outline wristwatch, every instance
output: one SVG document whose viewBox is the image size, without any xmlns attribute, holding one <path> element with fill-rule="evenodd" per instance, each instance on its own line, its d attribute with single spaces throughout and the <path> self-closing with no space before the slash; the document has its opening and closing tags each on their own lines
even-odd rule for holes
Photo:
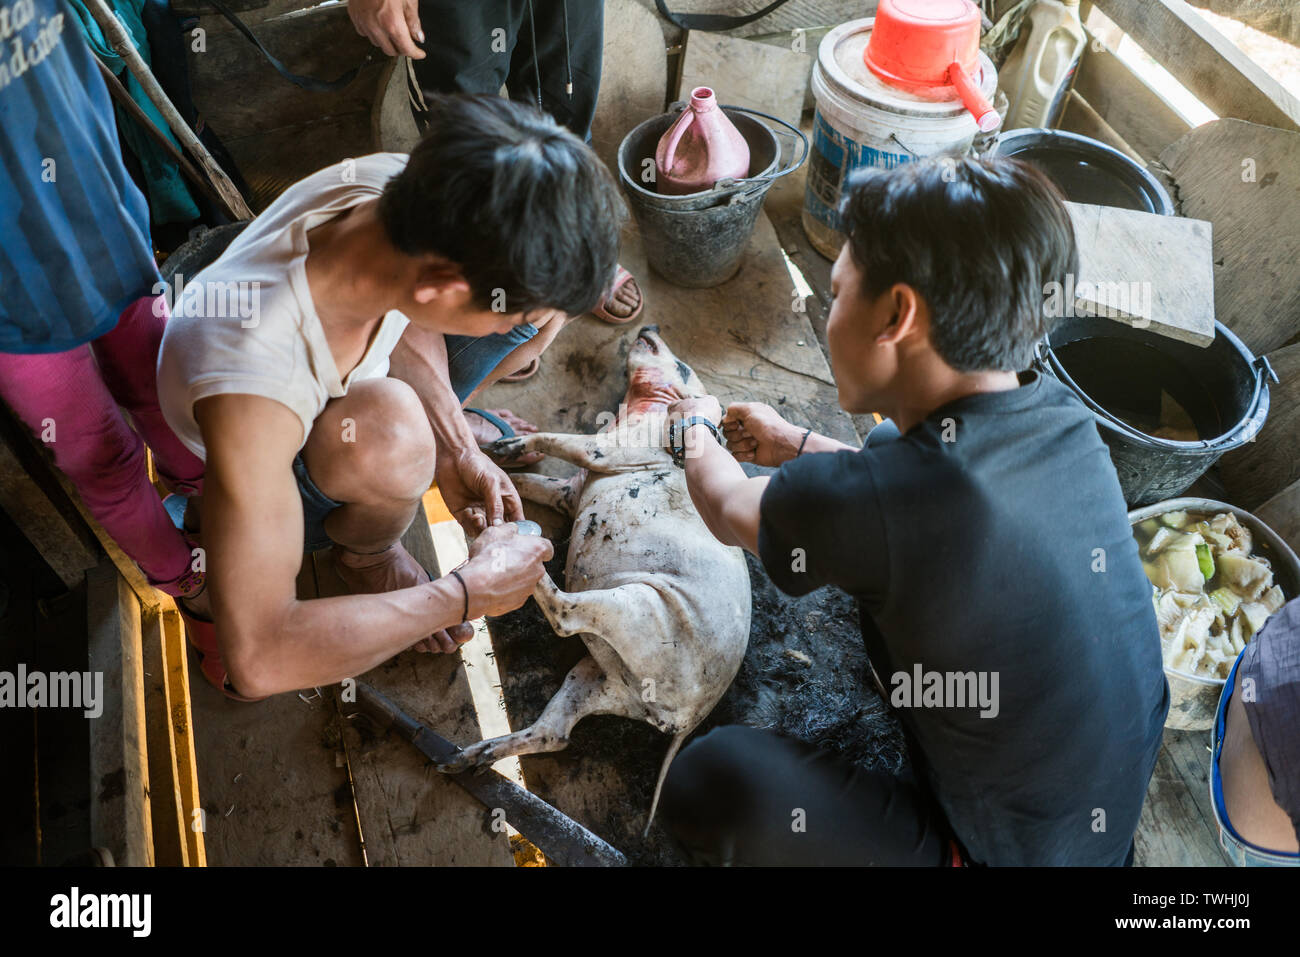
<svg viewBox="0 0 1300 957">
<path fill-rule="evenodd" d="M 705 425 L 720 445 L 726 445 L 715 424 L 707 418 L 700 416 L 692 416 L 685 419 L 678 419 L 670 424 L 668 436 L 669 442 L 669 449 L 673 464 L 680 468 L 684 468 L 686 452 L 685 443 L 685 433 L 688 428 L 694 425 Z"/>
</svg>

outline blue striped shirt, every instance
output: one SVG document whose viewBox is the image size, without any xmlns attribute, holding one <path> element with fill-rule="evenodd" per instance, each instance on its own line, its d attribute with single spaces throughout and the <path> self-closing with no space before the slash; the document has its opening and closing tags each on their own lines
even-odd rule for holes
<svg viewBox="0 0 1300 957">
<path fill-rule="evenodd" d="M 0 0 L 0 353 L 45 353 L 65 351 L 111 331 L 121 311 L 135 299 L 153 292 L 158 275 L 151 247 L 147 203 L 123 167 L 111 100 L 74 17 L 60 0 Z"/>
</svg>

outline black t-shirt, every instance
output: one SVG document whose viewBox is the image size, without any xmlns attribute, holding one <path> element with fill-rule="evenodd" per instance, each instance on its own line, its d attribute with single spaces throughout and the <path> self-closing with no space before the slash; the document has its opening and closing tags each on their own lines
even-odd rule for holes
<svg viewBox="0 0 1300 957">
<path fill-rule="evenodd" d="M 1169 701 L 1149 583 L 1141 566 L 1114 468 L 1088 411 L 1056 380 L 1026 372 L 1018 389 L 970 396 L 945 405 L 904 435 L 854 451 L 805 455 L 777 470 L 762 498 L 758 550 L 767 572 L 780 589 L 797 596 L 831 583 L 858 598 L 865 644 L 874 669 L 909 734 L 914 763 L 972 860 L 986 864 L 1120 865 L 1128 854 L 1160 743 Z"/>
</svg>

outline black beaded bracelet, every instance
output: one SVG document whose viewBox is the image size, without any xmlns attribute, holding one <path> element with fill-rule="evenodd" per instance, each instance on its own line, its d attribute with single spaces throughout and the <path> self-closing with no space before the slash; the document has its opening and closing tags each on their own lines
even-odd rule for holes
<svg viewBox="0 0 1300 957">
<path fill-rule="evenodd" d="M 800 443 L 795 457 L 799 457 L 803 451 L 807 441 L 813 430 L 809 427 L 805 432 Z"/>
<path fill-rule="evenodd" d="M 462 576 L 458 570 L 453 569 L 449 573 L 457 579 L 461 586 L 464 594 L 464 609 L 462 619 L 462 623 L 469 621 L 469 599 L 467 586 Z"/>
</svg>

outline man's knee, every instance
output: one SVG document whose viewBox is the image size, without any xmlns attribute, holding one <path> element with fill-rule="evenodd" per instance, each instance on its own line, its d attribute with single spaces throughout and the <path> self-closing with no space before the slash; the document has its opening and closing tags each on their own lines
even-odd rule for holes
<svg viewBox="0 0 1300 957">
<path fill-rule="evenodd" d="M 324 493 L 342 501 L 369 499 L 408 501 L 417 500 L 429 487 L 434 475 L 435 443 L 431 427 L 419 397 L 410 386 L 398 379 L 386 378 L 357 382 L 346 397 L 332 402 L 314 425 L 304 454 L 308 471 Z"/>
</svg>

